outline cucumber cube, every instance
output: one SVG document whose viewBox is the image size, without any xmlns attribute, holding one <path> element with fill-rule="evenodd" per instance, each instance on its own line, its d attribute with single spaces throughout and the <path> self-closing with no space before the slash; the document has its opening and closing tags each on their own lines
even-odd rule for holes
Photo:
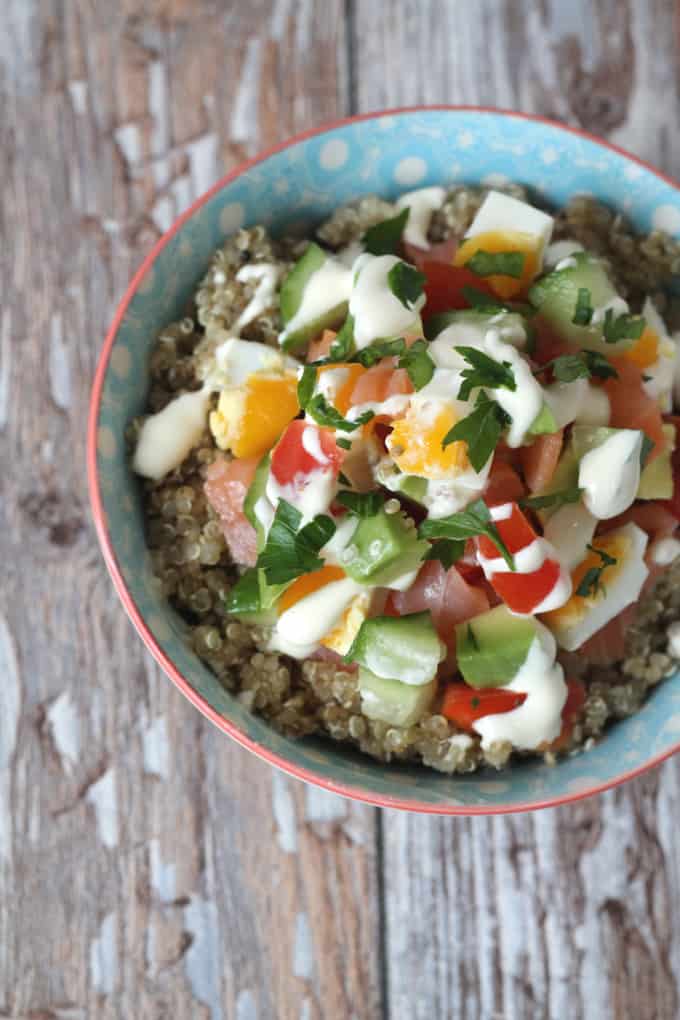
<svg viewBox="0 0 680 1020">
<path fill-rule="evenodd" d="M 445 657 L 445 651 L 432 622 L 428 611 L 401 617 L 374 617 L 364 621 L 345 659 L 349 662 L 356 662 L 378 676 L 390 680 L 399 680 L 404 684 L 417 686 L 427 684 L 435 677 L 439 663 Z"/>
<path fill-rule="evenodd" d="M 382 678 L 361 666 L 359 673 L 359 687 L 363 714 L 371 719 L 379 720 L 394 726 L 403 727 L 411 726 L 418 722 L 430 707 L 436 693 L 437 685 L 436 680 L 420 686 L 412 686 L 396 680 Z"/>
<path fill-rule="evenodd" d="M 312 242 L 284 280 L 280 292 L 280 311 L 285 327 L 293 320 L 301 307 L 305 290 L 314 274 L 323 267 L 329 256 L 317 245 Z M 302 348 L 326 328 L 331 328 L 342 323 L 347 313 L 348 301 L 336 302 L 307 322 L 303 322 L 293 331 L 285 331 L 282 346 L 285 351 L 296 351 Z"/>
<path fill-rule="evenodd" d="M 348 576 L 360 583 L 382 586 L 387 586 L 399 576 L 416 569 L 427 552 L 430 545 L 424 540 L 419 540 L 415 527 L 400 514 L 388 514 L 382 509 L 378 514 L 360 520 L 352 538 L 353 556 L 342 564 Z"/>
</svg>

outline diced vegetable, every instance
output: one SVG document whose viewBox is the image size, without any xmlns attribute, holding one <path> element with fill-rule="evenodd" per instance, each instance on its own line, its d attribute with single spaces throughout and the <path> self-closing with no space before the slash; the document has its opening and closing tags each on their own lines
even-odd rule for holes
<svg viewBox="0 0 680 1020">
<path fill-rule="evenodd" d="M 500 605 L 456 627 L 456 653 L 458 666 L 467 684 L 477 688 L 501 687 L 512 680 L 526 659 L 536 635 L 536 627 L 533 620 L 512 615 L 504 605 Z"/>
<path fill-rule="evenodd" d="M 229 461 L 220 455 L 208 468 L 204 488 L 207 499 L 220 518 L 220 522 L 232 559 L 239 564 L 254 567 L 257 556 L 257 538 L 255 529 L 243 512 L 244 503 L 250 486 L 254 478 L 259 462 L 258 458 L 236 459 Z"/>
<path fill-rule="evenodd" d="M 346 657 L 347 661 L 355 661 L 376 675 L 385 679 L 398 679 L 404 684 L 417 686 L 430 683 L 435 676 L 440 662 L 444 657 L 444 647 L 438 637 L 429 613 L 424 612 L 398 618 L 387 616 L 375 617 L 365 620 Z"/>
<path fill-rule="evenodd" d="M 292 352 L 299 350 L 325 330 L 340 325 L 347 315 L 348 300 L 344 298 L 338 302 L 335 295 L 337 287 L 327 286 L 323 291 L 328 295 L 325 308 L 323 300 L 315 304 L 315 311 L 311 318 L 301 321 L 294 329 L 290 328 L 302 307 L 306 289 L 316 274 L 323 271 L 326 266 L 335 265 L 335 261 L 317 245 L 312 242 L 284 280 L 280 292 L 280 304 L 281 316 L 285 326 L 282 344 L 284 350 Z M 342 275 L 342 268 L 338 265 L 334 276 Z M 318 280 L 313 284 L 318 287 Z M 347 288 L 349 292 L 349 279 Z"/>
<path fill-rule="evenodd" d="M 358 685 L 360 694 L 363 714 L 371 719 L 383 721 L 393 726 L 406 727 L 416 724 L 430 708 L 437 689 L 436 679 L 419 686 L 410 685 L 394 679 L 387 679 L 376 675 L 362 666 L 359 671 Z"/>
<path fill-rule="evenodd" d="M 276 612 L 271 605 L 266 606 L 267 599 L 263 600 L 262 595 L 260 571 L 256 568 L 249 568 L 239 579 L 231 590 L 227 599 L 226 608 L 227 612 L 238 617 L 242 622 L 266 626 L 273 623 L 276 618 Z"/>
<path fill-rule="evenodd" d="M 383 586 L 388 586 L 399 577 L 417 569 L 429 547 L 427 542 L 419 539 L 411 521 L 398 513 L 389 514 L 381 509 L 377 514 L 360 519 L 349 546 L 343 559 L 343 564 L 348 575 L 359 583 Z"/>
<path fill-rule="evenodd" d="M 445 688 L 440 710 L 443 715 L 462 729 L 471 732 L 475 721 L 488 715 L 508 712 L 520 706 L 526 700 L 527 694 L 508 691 L 501 688 L 489 688 L 482 690 L 475 689 L 464 683 L 450 682 Z"/>
<path fill-rule="evenodd" d="M 270 470 L 276 481 L 283 486 L 295 483 L 299 478 L 315 471 L 331 472 L 336 475 L 339 473 L 345 452 L 337 446 L 333 429 L 320 427 L 312 423 L 299 419 L 290 423 L 272 453 Z M 310 448 L 316 452 L 309 453 Z"/>
<path fill-rule="evenodd" d="M 257 533 L 257 544 L 258 552 L 263 547 L 265 538 L 265 530 L 262 522 L 258 519 L 255 508 L 259 500 L 265 496 L 266 485 L 269 474 L 271 460 L 271 456 L 268 452 L 261 460 L 258 465 L 243 504 L 243 513 Z"/>
</svg>

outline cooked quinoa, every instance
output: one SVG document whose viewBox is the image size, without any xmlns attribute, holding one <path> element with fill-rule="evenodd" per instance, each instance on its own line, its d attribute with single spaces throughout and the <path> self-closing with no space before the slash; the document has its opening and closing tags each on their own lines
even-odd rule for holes
<svg viewBox="0 0 680 1020">
<path fill-rule="evenodd" d="M 203 493 L 206 469 L 220 453 L 208 429 L 180 466 L 158 482 L 143 481 L 148 545 L 163 594 L 189 626 L 193 648 L 228 691 L 282 732 L 299 738 L 316 732 L 358 746 L 363 752 L 382 760 L 415 760 L 445 773 L 472 771 L 484 764 L 501 768 L 513 753 L 509 742 L 497 743 L 483 751 L 478 740 L 460 740 L 461 732 L 441 714 L 428 714 L 417 724 L 402 729 L 363 716 L 355 672 L 325 661 L 298 661 L 267 649 L 269 631 L 237 621 L 225 612 L 225 599 L 241 572 L 230 559 L 219 520 Z M 235 275 L 243 265 L 274 264 L 285 274 L 309 244 L 298 239 L 273 239 L 261 225 L 232 235 L 215 254 L 185 317 L 161 330 L 150 358 L 149 413 L 162 409 L 180 391 L 199 389 L 215 351 L 252 297 L 257 281 L 240 283 Z M 585 668 L 577 656 L 569 656 L 571 672 L 581 670 L 587 691 L 585 707 L 573 729 L 567 754 L 589 746 L 609 722 L 635 713 L 651 688 L 672 671 L 676 664 L 668 648 L 667 628 L 680 614 L 680 561 L 674 563 L 640 604 L 635 625 L 628 632 L 625 658 L 614 666 Z M 590 198 L 576 197 L 557 215 L 553 239 L 572 238 L 605 258 L 620 291 L 636 310 L 645 295 L 652 295 L 672 326 L 680 321 L 665 296 L 670 277 L 680 273 L 680 245 L 658 230 L 643 238 L 634 234 L 624 218 Z M 317 231 L 318 240 L 336 250 L 359 240 L 367 228 L 395 214 L 394 205 L 372 195 L 336 211 Z M 433 244 L 464 235 L 486 193 L 483 188 L 455 187 L 430 223 L 429 237 Z M 243 338 L 275 346 L 283 325 L 276 300 L 240 332 Z M 128 439 L 133 445 L 142 419 L 130 424 Z M 519 199 L 527 197 L 521 186 L 510 186 L 507 191 Z"/>
</svg>

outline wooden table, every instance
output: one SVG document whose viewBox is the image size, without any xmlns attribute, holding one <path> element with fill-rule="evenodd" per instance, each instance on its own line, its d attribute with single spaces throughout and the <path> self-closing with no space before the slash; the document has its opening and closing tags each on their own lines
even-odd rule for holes
<svg viewBox="0 0 680 1020">
<path fill-rule="evenodd" d="M 90 382 L 107 324 L 134 268 L 176 215 L 229 167 L 291 133 L 348 113 L 404 104 L 447 102 L 496 105 L 536 111 L 600 133 L 680 176 L 679 12 L 672 0 L 392 0 L 5 0 L 0 7 L 0 184 L 2 192 L 0 339 L 0 544 L 0 1017 L 15 1020 L 186 1020 L 441 1020 L 512 1020 L 516 1018 L 672 1020 L 680 1014 L 680 760 L 618 790 L 569 808 L 516 817 L 466 820 L 419 817 L 358 806 L 286 779 L 219 734 L 181 697 L 146 654 L 117 602 L 101 561 L 88 511 L 84 474 L 85 424 Z"/>
</svg>

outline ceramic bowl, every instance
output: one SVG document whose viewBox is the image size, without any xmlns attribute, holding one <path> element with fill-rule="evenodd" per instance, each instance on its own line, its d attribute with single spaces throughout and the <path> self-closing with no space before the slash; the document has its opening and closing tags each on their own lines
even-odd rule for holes
<svg viewBox="0 0 680 1020">
<path fill-rule="evenodd" d="M 550 767 L 539 760 L 502 770 L 452 778 L 421 767 L 380 763 L 326 739 L 295 741 L 282 736 L 231 696 L 186 644 L 180 619 L 159 595 L 146 549 L 139 484 L 130 472 L 124 441 L 125 424 L 144 409 L 148 383 L 148 356 L 157 331 L 179 315 L 206 268 L 213 250 L 236 229 L 262 221 L 274 231 L 318 223 L 339 205 L 371 192 L 390 198 L 407 189 L 431 184 L 520 182 L 557 207 L 576 193 L 588 192 L 626 214 L 641 232 L 658 227 L 680 235 L 680 193 L 676 184 L 632 156 L 597 139 L 551 122 L 502 111 L 444 107 L 397 110 L 357 117 L 294 138 L 232 172 L 192 206 L 159 241 L 136 274 L 118 310 L 104 346 L 94 384 L 89 425 L 88 467 L 94 516 L 106 563 L 119 595 L 142 639 L 173 682 L 222 731 L 261 757 L 290 774 L 340 794 L 380 805 L 434 813 L 468 814 L 519 811 L 571 801 L 619 784 L 656 764 L 680 748 L 680 673 L 658 686 L 638 714 L 613 726 L 595 748 Z"/>
</svg>

